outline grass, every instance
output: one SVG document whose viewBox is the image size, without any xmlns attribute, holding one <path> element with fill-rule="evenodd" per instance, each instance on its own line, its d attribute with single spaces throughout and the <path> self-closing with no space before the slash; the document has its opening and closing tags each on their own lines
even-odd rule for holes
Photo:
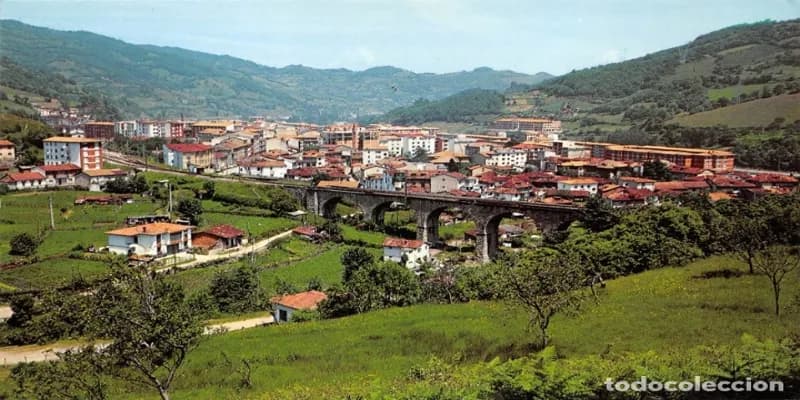
<svg viewBox="0 0 800 400">
<path fill-rule="evenodd" d="M 175 382 L 175 398 L 210 399 L 222 398 L 281 399 L 341 398 L 347 394 L 367 394 L 375 388 L 401 387 L 410 368 L 426 361 L 433 355 L 447 359 L 459 355 L 461 365 L 527 354 L 537 336 L 526 330 L 527 320 L 523 311 L 493 302 L 472 302 L 452 305 L 422 305 L 384 310 L 340 319 L 257 328 L 208 338 L 191 356 Z M 703 272 L 726 269 L 746 271 L 745 266 L 731 257 L 714 257 L 697 261 L 684 268 L 666 268 L 609 281 L 598 303 L 589 302 L 577 316 L 556 316 L 551 325 L 552 342 L 563 356 L 574 357 L 592 354 L 653 351 L 658 353 L 700 345 L 737 343 L 744 332 L 760 338 L 780 338 L 800 326 L 800 311 L 790 309 L 778 320 L 772 313 L 769 287 L 765 278 L 746 274 L 735 278 L 700 278 Z M 252 365 L 253 389 L 237 389 L 238 376 L 234 371 L 244 358 Z M 800 292 L 800 279 L 793 275 L 785 286 L 785 302 Z M 125 395 L 117 393 L 115 398 L 155 398 L 135 392 Z M 325 256 L 317 261 L 332 261 L 333 256 Z M 233 366 L 224 361 L 223 351 Z M 309 261 L 308 270 L 317 264 Z"/>
<path fill-rule="evenodd" d="M 109 272 L 108 264 L 104 262 L 62 258 L 52 260 L 47 260 L 11 269 L 0 271 L 0 280 L 3 286 L 22 290 L 54 288 L 63 286 L 80 277 L 89 281 L 102 277 Z"/>
<path fill-rule="evenodd" d="M 695 127 L 722 125 L 726 125 L 730 127 L 762 127 L 768 125 L 778 117 L 784 118 L 788 121 L 794 121 L 800 119 L 800 107 L 796 106 L 800 103 L 800 94 L 791 94 L 770 97 L 729 106 L 695 114 L 677 116 L 668 122 L 681 125 Z"/>
<path fill-rule="evenodd" d="M 361 241 L 372 247 L 383 247 L 383 242 L 387 235 L 381 232 L 365 231 L 361 230 L 349 225 L 341 224 L 343 238 L 347 241 Z"/>
<path fill-rule="evenodd" d="M 764 86 L 770 86 L 772 85 L 758 84 L 750 84 L 748 85 L 739 85 L 716 89 L 708 89 L 708 97 L 711 101 L 715 101 L 720 98 L 723 97 L 730 99 L 738 97 L 739 95 L 747 93 L 747 94 L 751 93 L 755 91 L 760 93 Z"/>
</svg>

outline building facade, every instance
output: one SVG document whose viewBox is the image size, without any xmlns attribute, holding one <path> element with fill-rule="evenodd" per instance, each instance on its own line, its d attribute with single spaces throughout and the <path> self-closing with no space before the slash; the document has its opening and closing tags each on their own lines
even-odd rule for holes
<svg viewBox="0 0 800 400">
<path fill-rule="evenodd" d="M 95 170 L 103 168 L 103 151 L 101 139 L 70 137 L 51 137 L 44 140 L 44 165 L 51 165 L 72 164 L 80 166 L 82 170 Z"/>
</svg>

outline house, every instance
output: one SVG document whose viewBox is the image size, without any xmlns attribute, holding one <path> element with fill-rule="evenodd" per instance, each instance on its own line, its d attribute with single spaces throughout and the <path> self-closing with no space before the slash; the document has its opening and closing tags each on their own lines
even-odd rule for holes
<svg viewBox="0 0 800 400">
<path fill-rule="evenodd" d="M 233 226 L 225 224 L 220 224 L 195 233 L 192 238 L 192 247 L 200 250 L 208 254 L 239 247 L 246 242 L 244 238 L 245 232 L 240 230 Z"/>
<path fill-rule="evenodd" d="M 46 177 L 47 186 L 54 187 L 62 187 L 75 185 L 75 177 L 82 172 L 80 166 L 73 164 L 61 164 L 59 165 L 49 165 L 39 166 L 32 169 L 32 172 L 38 172 Z"/>
<path fill-rule="evenodd" d="M 266 178 L 277 179 L 281 179 L 285 178 L 288 170 L 287 164 L 283 161 L 265 158 L 258 160 L 247 160 L 239 162 L 239 174 L 243 175 Z"/>
<path fill-rule="evenodd" d="M 430 192 L 432 193 L 449 192 L 453 190 L 464 188 L 466 182 L 466 176 L 456 172 L 449 172 L 431 176 L 430 181 Z"/>
<path fill-rule="evenodd" d="M 762 174 L 757 174 L 747 178 L 747 181 L 757 185 L 762 188 L 766 189 L 770 189 L 774 187 L 783 187 L 793 189 L 798 186 L 798 179 L 792 176 L 779 174 L 771 174 L 766 173 Z"/>
<path fill-rule="evenodd" d="M 484 164 L 487 166 L 504 167 L 511 167 L 519 169 L 523 169 L 527 162 L 527 157 L 528 153 L 524 150 L 511 148 L 501 148 L 503 149 L 498 149 L 485 153 L 485 160 Z"/>
<path fill-rule="evenodd" d="M 72 164 L 80 166 L 82 170 L 86 171 L 91 170 L 97 170 L 103 168 L 103 155 L 102 142 L 98 139 L 74 137 L 57 137 L 48 138 L 43 140 L 44 154 L 44 165 L 51 165 Z"/>
<path fill-rule="evenodd" d="M 668 181 L 664 182 L 655 182 L 655 191 L 660 195 L 676 195 L 687 192 L 692 192 L 707 191 L 710 189 L 708 183 L 704 181 Z"/>
<path fill-rule="evenodd" d="M 187 170 L 193 173 L 203 173 L 206 169 L 211 168 L 213 160 L 212 147 L 204 144 L 177 143 L 175 144 L 165 144 L 163 147 L 163 153 L 164 163 L 173 168 L 183 170 Z"/>
<path fill-rule="evenodd" d="M 597 180 L 589 178 L 572 178 L 574 179 L 569 179 L 558 181 L 557 186 L 558 191 L 586 191 L 592 194 L 597 193 L 599 184 Z"/>
<path fill-rule="evenodd" d="M 0 139 L 0 164 L 13 164 L 15 160 L 15 145 L 12 141 L 4 140 Z"/>
<path fill-rule="evenodd" d="M 107 183 L 112 180 L 118 178 L 123 178 L 129 176 L 126 171 L 119 169 L 98 169 L 96 170 L 86 170 L 76 175 L 74 181 L 75 186 L 91 191 L 97 192 L 102 191 Z"/>
<path fill-rule="evenodd" d="M 656 181 L 651 179 L 636 177 L 619 177 L 619 184 L 623 187 L 633 189 L 655 191 L 655 185 Z"/>
<path fill-rule="evenodd" d="M 315 226 L 306 225 L 297 227 L 292 230 L 292 234 L 297 236 L 303 239 L 315 242 L 321 239 L 322 235 L 318 232 Z"/>
<path fill-rule="evenodd" d="M 385 239 L 383 243 L 383 260 L 404 263 L 407 268 L 413 269 L 419 267 L 429 256 L 429 248 L 427 244 L 420 240 L 411 240 L 391 237 Z"/>
<path fill-rule="evenodd" d="M 366 175 L 361 179 L 359 183 L 361 188 L 366 190 L 387 191 L 395 191 L 394 182 L 394 178 L 393 174 L 389 173 L 385 173 L 378 175 Z"/>
<path fill-rule="evenodd" d="M 315 310 L 321 302 L 327 299 L 327 295 L 323 292 L 313 290 L 309 291 L 274 297 L 270 300 L 273 306 L 274 320 L 278 323 L 291 321 L 292 315 L 295 311 L 302 310 Z"/>
<path fill-rule="evenodd" d="M 5 184 L 9 190 L 43 189 L 43 188 L 47 187 L 46 178 L 43 174 L 36 172 L 19 172 L 17 173 L 8 173 L 4 178 L 0 179 L 0 183 Z"/>
<path fill-rule="evenodd" d="M 162 222 L 157 222 L 123 228 L 106 232 L 108 240 L 108 250 L 116 254 L 158 257 L 186 252 L 192 248 L 192 226 Z"/>
<path fill-rule="evenodd" d="M 365 147 L 362 151 L 362 160 L 363 164 L 367 165 L 371 165 L 376 164 L 380 161 L 389 157 L 389 152 L 387 148 L 382 146 L 371 146 Z"/>
</svg>

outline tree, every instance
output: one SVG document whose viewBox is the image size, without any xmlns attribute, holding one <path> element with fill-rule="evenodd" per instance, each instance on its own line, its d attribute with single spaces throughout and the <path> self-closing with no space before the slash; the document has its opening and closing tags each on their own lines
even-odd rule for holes
<svg viewBox="0 0 800 400">
<path fill-rule="evenodd" d="M 169 391 L 178 370 L 184 363 L 187 356 L 197 345 L 203 330 L 199 319 L 192 313 L 181 286 L 165 281 L 162 275 L 120 265 L 113 265 L 111 278 L 100 286 L 93 297 L 95 311 L 92 316 L 93 338 L 111 339 L 111 344 L 96 353 L 106 364 L 115 366 L 108 371 L 118 377 L 133 383 L 147 386 L 157 391 L 162 400 L 170 400 Z"/>
<path fill-rule="evenodd" d="M 58 361 L 48 361 L 37 363 L 22 363 L 13 368 L 11 372 L 11 378 L 15 381 L 17 386 L 15 393 L 19 398 L 26 398 L 66 400 L 82 399 L 93 400 L 104 400 L 109 398 L 107 392 L 107 383 L 103 378 L 104 372 L 113 366 L 104 364 L 104 359 L 96 356 L 98 349 L 89 346 L 78 350 L 68 350 L 57 353 Z"/>
<path fill-rule="evenodd" d="M 374 264 L 375 260 L 374 256 L 365 249 L 360 247 L 350 247 L 342 254 L 341 261 L 343 268 L 343 275 L 342 282 L 349 282 L 356 271 L 363 267 Z"/>
<path fill-rule="evenodd" d="M 426 149 L 422 147 L 417 147 L 414 151 L 410 161 L 417 162 L 427 162 L 429 161 L 429 157 L 428 153 Z"/>
<path fill-rule="evenodd" d="M 447 168 L 448 172 L 459 172 L 459 166 L 455 159 L 451 159 L 448 161 Z"/>
<path fill-rule="evenodd" d="M 223 312 L 248 312 L 262 309 L 264 305 L 263 299 L 265 298 L 256 269 L 248 265 L 244 265 L 232 270 L 217 273 L 212 280 L 209 288 L 209 292 L 217 305 L 218 309 Z"/>
<path fill-rule="evenodd" d="M 659 160 L 652 161 L 648 161 L 643 164 L 643 170 L 642 175 L 647 178 L 653 179 L 659 181 L 668 181 L 672 179 L 672 176 L 670 172 L 665 163 Z"/>
<path fill-rule="evenodd" d="M 25 257 L 33 255 L 39 245 L 39 241 L 32 235 L 28 233 L 21 233 L 12 237 L 10 241 L 10 255 L 26 256 Z"/>
<path fill-rule="evenodd" d="M 504 298 L 514 304 L 524 307 L 529 314 L 530 323 L 538 328 L 541 336 L 540 346 L 543 348 L 547 346 L 549 339 L 547 332 L 552 317 L 559 313 L 567 313 L 576 311 L 585 297 L 583 290 L 585 274 L 574 257 L 551 250 L 527 251 L 517 254 L 512 254 L 495 264 L 498 283 Z"/>
<path fill-rule="evenodd" d="M 747 217 L 739 215 L 733 217 L 728 231 L 729 233 L 727 243 L 728 249 L 732 251 L 739 259 L 748 264 L 750 274 L 755 272 L 754 264 L 757 253 L 765 248 L 767 244 L 767 239 L 766 235 L 769 229 L 763 219 L 756 217 Z"/>
<path fill-rule="evenodd" d="M 184 218 L 188 219 L 192 225 L 199 225 L 200 221 L 200 217 L 203 212 L 202 204 L 199 200 L 195 199 L 183 199 L 178 203 L 177 212 Z"/>
<path fill-rule="evenodd" d="M 285 215 L 285 214 L 298 209 L 298 202 L 293 196 L 284 190 L 276 190 L 271 193 L 270 198 L 269 209 L 278 216 Z"/>
<path fill-rule="evenodd" d="M 599 195 L 594 195 L 589 198 L 585 205 L 581 219 L 583 225 L 593 232 L 599 232 L 610 228 L 619 222 L 619 217 L 609 202 L 604 199 Z"/>
<path fill-rule="evenodd" d="M 340 242 L 343 240 L 341 228 L 335 221 L 331 220 L 326 220 L 322 225 L 318 227 L 318 231 L 323 235 L 328 238 L 328 240 L 335 242 Z"/>
<path fill-rule="evenodd" d="M 13 313 L 6 323 L 9 327 L 18 328 L 22 327 L 29 323 L 32 320 L 35 313 L 35 299 L 29 294 L 16 295 L 11 299 L 10 306 Z"/>
<path fill-rule="evenodd" d="M 798 250 L 787 246 L 774 246 L 765 248 L 756 252 L 754 259 L 754 268 L 756 272 L 768 278 L 770 282 L 773 292 L 775 316 L 780 316 L 780 296 L 783 282 L 787 275 L 795 271 L 800 270 L 800 256 L 797 255 Z"/>
<path fill-rule="evenodd" d="M 203 198 L 209 198 L 207 199 L 213 198 L 216 191 L 215 184 L 215 182 L 211 180 L 206 180 L 203 185 L 203 188 L 204 194 Z"/>
</svg>

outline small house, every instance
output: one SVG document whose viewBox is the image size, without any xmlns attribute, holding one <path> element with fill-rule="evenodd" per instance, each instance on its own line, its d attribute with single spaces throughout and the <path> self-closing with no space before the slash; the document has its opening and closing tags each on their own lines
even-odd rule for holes
<svg viewBox="0 0 800 400">
<path fill-rule="evenodd" d="M 200 250 L 204 252 L 211 253 L 239 247 L 243 244 L 245 232 L 231 225 L 222 224 L 211 227 L 199 232 L 195 233 L 192 238 L 192 247 Z"/>
<path fill-rule="evenodd" d="M 429 248 L 427 244 L 420 240 L 412 240 L 397 238 L 385 238 L 383 245 L 383 259 L 386 261 L 392 261 L 400 263 L 405 263 L 406 267 L 412 269 L 418 267 L 425 260 L 429 257 Z"/>
<path fill-rule="evenodd" d="M 278 323 L 291 321 L 292 315 L 295 311 L 302 310 L 315 310 L 321 302 L 327 299 L 327 295 L 323 292 L 312 290 L 304 292 L 274 297 L 271 300 L 273 306 L 274 320 Z"/>
</svg>

